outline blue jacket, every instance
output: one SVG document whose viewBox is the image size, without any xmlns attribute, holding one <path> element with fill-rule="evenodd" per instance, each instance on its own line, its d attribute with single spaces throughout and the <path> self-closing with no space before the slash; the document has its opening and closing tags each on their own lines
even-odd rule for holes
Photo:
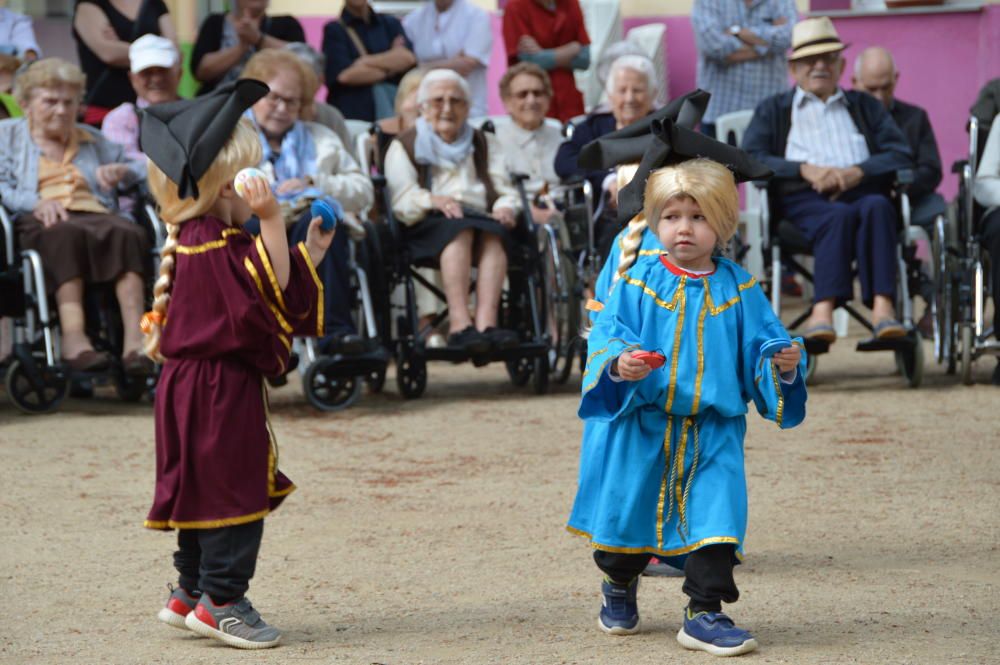
<svg viewBox="0 0 1000 665">
<path fill-rule="evenodd" d="M 895 172 L 901 169 L 913 168 L 910 148 L 902 132 L 880 102 L 869 94 L 847 89 L 845 93 L 850 114 L 867 143 L 870 157 L 859 165 L 864 173 L 863 184 L 885 187 L 891 185 Z M 774 170 L 774 185 L 780 193 L 789 193 L 807 188 L 808 184 L 800 176 L 801 163 L 784 159 L 788 136 L 791 128 L 792 106 L 795 88 L 792 89 L 766 99 L 759 104 L 745 133 L 741 148 Z"/>
<path fill-rule="evenodd" d="M 577 176 L 584 177 L 590 181 L 594 189 L 595 198 L 600 195 L 602 182 L 611 171 L 589 171 L 580 167 L 577 162 L 581 150 L 587 143 L 616 130 L 616 122 L 613 115 L 609 113 L 598 113 L 589 115 L 575 126 L 571 139 L 563 143 L 557 151 L 554 163 L 554 169 L 557 175 L 564 180 Z"/>
</svg>

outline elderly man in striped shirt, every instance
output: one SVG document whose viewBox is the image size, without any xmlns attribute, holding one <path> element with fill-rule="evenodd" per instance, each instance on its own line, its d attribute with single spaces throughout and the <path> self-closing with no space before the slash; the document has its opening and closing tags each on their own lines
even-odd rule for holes
<svg viewBox="0 0 1000 665">
<path fill-rule="evenodd" d="M 794 27 L 789 68 L 797 86 L 767 99 L 757 107 L 741 147 L 775 171 L 772 193 L 782 215 L 792 221 L 812 244 L 815 261 L 813 308 L 802 332 L 804 337 L 832 343 L 837 338 L 832 323 L 833 308 L 853 297 L 853 265 L 856 261 L 863 302 L 872 309 L 876 338 L 898 337 L 906 333 L 895 314 L 896 270 L 896 211 L 888 196 L 897 170 L 912 168 L 911 152 L 904 136 L 881 103 L 866 93 L 842 90 L 838 84 L 844 68 L 843 45 L 829 18 L 806 19 Z"/>
</svg>

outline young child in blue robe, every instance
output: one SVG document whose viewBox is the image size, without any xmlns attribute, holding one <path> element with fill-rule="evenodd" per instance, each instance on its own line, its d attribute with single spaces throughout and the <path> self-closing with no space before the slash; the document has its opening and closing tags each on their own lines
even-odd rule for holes
<svg viewBox="0 0 1000 665">
<path fill-rule="evenodd" d="M 685 571 L 684 591 L 690 599 L 677 640 L 684 646 L 722 656 L 749 652 L 758 645 L 750 633 L 737 627 L 721 610 L 721 601 L 734 602 L 740 596 L 732 575 L 746 532 L 746 487 L 742 453 L 747 405 L 752 399 L 759 413 L 784 428 L 796 426 L 805 416 L 805 359 L 798 340 L 790 339 L 755 280 L 737 265 L 714 254 L 737 230 L 738 200 L 735 177 L 725 166 L 706 159 L 694 159 L 653 171 L 646 182 L 644 212 L 667 254 L 640 256 L 612 290 L 591 329 L 579 416 L 602 426 L 586 428 L 582 449 L 578 493 L 567 528 L 591 539 L 597 565 L 605 574 L 599 626 L 613 635 L 638 632 L 637 581 L 652 553 Z M 665 356 L 666 363 L 656 371 L 634 355 L 641 351 L 657 351 Z"/>
</svg>

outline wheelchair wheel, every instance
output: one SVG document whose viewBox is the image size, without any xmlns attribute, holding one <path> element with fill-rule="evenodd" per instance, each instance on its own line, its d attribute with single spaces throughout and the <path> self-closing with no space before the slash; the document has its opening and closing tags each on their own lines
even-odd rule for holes
<svg viewBox="0 0 1000 665">
<path fill-rule="evenodd" d="M 907 381 L 908 386 L 912 388 L 918 388 L 922 382 L 924 367 L 924 356 L 922 340 L 919 333 L 915 329 L 912 333 L 914 341 L 910 348 L 897 349 L 894 353 L 897 366 L 901 374 Z"/>
<path fill-rule="evenodd" d="M 26 414 L 38 414 L 50 412 L 57 408 L 70 391 L 70 380 L 61 370 L 52 368 L 37 362 L 33 368 L 26 366 L 21 359 L 14 357 L 8 367 L 5 377 L 6 391 L 16 407 Z"/>
<path fill-rule="evenodd" d="M 548 393 L 550 373 L 549 361 L 547 355 L 543 354 L 533 359 L 533 386 L 535 394 L 541 395 Z"/>
<path fill-rule="evenodd" d="M 355 403 L 360 397 L 363 382 L 362 377 L 350 377 L 336 376 L 330 371 L 335 362 L 328 358 L 320 358 L 309 366 L 303 379 L 303 386 L 305 395 L 310 404 L 319 410 L 327 412 L 336 412 L 347 408 Z"/>
<path fill-rule="evenodd" d="M 397 386 L 401 394 L 408 399 L 414 399 L 419 397 L 424 393 L 427 383 L 427 374 L 426 359 L 415 354 L 410 348 L 409 353 L 402 351 L 398 355 L 396 364 L 397 374 Z"/>
<path fill-rule="evenodd" d="M 506 368 L 511 381 L 514 386 L 521 387 L 525 386 L 532 377 L 534 369 L 534 364 L 531 358 L 521 357 L 514 360 L 509 360 L 505 361 Z"/>
<path fill-rule="evenodd" d="M 971 324 L 961 325 L 961 335 L 960 364 L 961 380 L 964 385 L 972 385 L 972 355 L 974 338 Z"/>
<path fill-rule="evenodd" d="M 934 298 L 930 304 L 933 316 L 934 352 L 935 361 L 939 364 L 947 363 L 947 374 L 955 374 L 956 350 L 954 328 L 957 302 L 951 264 L 948 255 L 943 222 L 936 226 L 932 242 L 932 259 L 934 266 Z"/>
</svg>

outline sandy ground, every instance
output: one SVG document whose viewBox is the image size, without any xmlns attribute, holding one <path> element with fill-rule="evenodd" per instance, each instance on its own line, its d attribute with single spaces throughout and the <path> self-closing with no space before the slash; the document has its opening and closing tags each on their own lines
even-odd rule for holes
<svg viewBox="0 0 1000 665">
<path fill-rule="evenodd" d="M 67 403 L 58 415 L 26 418 L 0 399 L 1 507 L 0 538 L 0 663 L 346 663 L 398 665 L 425 663 L 710 663 L 712 656 L 684 651 L 674 640 L 684 603 L 679 579 L 645 579 L 639 595 L 645 630 L 633 638 L 607 637 L 596 628 L 600 579 L 586 542 L 562 529 L 574 494 L 581 422 L 575 418 L 577 395 L 573 383 L 544 398 L 510 386 L 502 369 L 432 365 L 426 397 L 404 402 L 391 382 L 385 395 L 368 396 L 344 414 L 321 415 L 304 404 L 297 384 L 277 391 L 273 419 L 282 448 L 283 468 L 301 487 L 269 521 L 251 598 L 267 619 L 284 631 L 284 646 L 268 652 L 239 652 L 160 624 L 154 616 L 166 597 L 174 537 L 140 527 L 152 495 L 153 455 L 151 406 L 121 404 L 109 396 Z M 757 636 L 761 649 L 743 660 L 752 663 L 1000 663 L 1000 449 L 997 420 L 1000 390 L 986 384 L 993 361 L 979 361 L 976 387 L 963 387 L 931 363 L 923 389 L 905 389 L 889 354 L 857 354 L 847 339 L 821 360 L 805 424 L 785 433 L 753 416 L 747 441 L 751 509 L 746 562 L 736 573 L 744 598 L 729 611 Z"/>
</svg>

